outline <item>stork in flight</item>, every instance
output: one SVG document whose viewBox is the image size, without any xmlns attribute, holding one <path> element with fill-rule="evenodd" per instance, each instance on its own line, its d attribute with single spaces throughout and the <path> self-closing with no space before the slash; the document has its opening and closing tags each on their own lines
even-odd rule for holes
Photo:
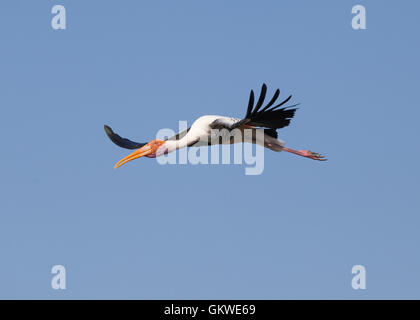
<svg viewBox="0 0 420 320">
<path fill-rule="evenodd" d="M 144 156 L 152 158 L 186 147 L 196 147 L 205 145 L 224 144 L 231 144 L 237 142 L 247 142 L 259 145 L 277 152 L 284 151 L 315 160 L 324 161 L 328 159 L 317 153 L 305 150 L 294 150 L 284 146 L 284 142 L 277 139 L 278 135 L 276 130 L 288 126 L 295 113 L 297 104 L 287 107 L 279 108 L 290 100 L 292 96 L 290 96 L 278 104 L 274 105 L 280 94 L 280 90 L 278 88 L 270 101 L 262 108 L 266 96 L 267 86 L 263 83 L 259 99 L 254 107 L 254 93 L 251 89 L 248 106 L 245 118 L 241 119 L 214 115 L 207 115 L 199 118 L 187 129 L 165 140 L 153 140 L 147 143 L 138 143 L 121 137 L 117 134 L 107 125 L 104 126 L 105 131 L 109 138 L 117 145 L 124 149 L 138 149 L 115 164 L 114 169 L 130 161 Z M 213 132 L 224 132 L 230 134 L 229 139 L 225 139 L 221 136 L 215 137 Z M 251 134 L 244 134 L 244 130 L 251 130 Z"/>
</svg>

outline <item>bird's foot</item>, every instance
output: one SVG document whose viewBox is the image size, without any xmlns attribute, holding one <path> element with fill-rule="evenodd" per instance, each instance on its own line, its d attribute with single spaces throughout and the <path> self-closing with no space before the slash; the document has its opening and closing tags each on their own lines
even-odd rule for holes
<svg viewBox="0 0 420 320">
<path fill-rule="evenodd" d="M 306 150 L 299 150 L 302 156 L 315 160 L 322 161 L 326 161 L 327 159 L 325 157 L 318 153 L 313 152 Z"/>
</svg>

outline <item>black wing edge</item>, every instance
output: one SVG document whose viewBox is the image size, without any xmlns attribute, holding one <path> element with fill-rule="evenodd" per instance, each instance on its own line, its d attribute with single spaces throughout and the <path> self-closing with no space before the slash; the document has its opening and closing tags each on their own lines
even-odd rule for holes
<svg viewBox="0 0 420 320">
<path fill-rule="evenodd" d="M 247 111 L 245 118 L 237 124 L 245 124 L 273 129 L 279 129 L 288 126 L 297 109 L 293 107 L 300 105 L 296 104 L 287 107 L 279 108 L 288 102 L 293 97 L 291 95 L 277 105 L 273 106 L 280 94 L 280 90 L 277 89 L 273 97 L 265 107 L 261 109 L 267 92 L 267 87 L 265 83 L 263 83 L 259 99 L 254 108 L 254 92 L 251 90 Z"/>
<path fill-rule="evenodd" d="M 125 138 L 123 138 L 114 132 L 110 126 L 104 125 L 104 129 L 107 135 L 112 142 L 118 146 L 123 148 L 130 149 L 136 149 L 140 148 L 146 144 L 147 143 L 141 143 L 135 142 Z"/>
</svg>

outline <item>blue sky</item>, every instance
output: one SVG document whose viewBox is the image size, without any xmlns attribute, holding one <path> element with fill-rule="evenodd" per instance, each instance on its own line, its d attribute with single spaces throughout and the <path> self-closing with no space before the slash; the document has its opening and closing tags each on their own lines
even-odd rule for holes
<svg viewBox="0 0 420 320">
<path fill-rule="evenodd" d="M 8 0 L 0 2 L 0 89 L 2 151 L 0 171 L 0 253 L 0 298 L 51 299 L 195 299 L 209 298 L 232 299 L 314 299 L 420 298 L 419 213 L 419 77 L 418 3 L 414 1 L 220 1 L 80 1 Z M 250 88 L 258 90 L 264 81 L 272 91 L 279 86 L 284 96 L 290 93 L 301 105 L 291 125 L 278 133 L 288 146 L 328 154 L 329 162 L 322 163 L 283 153 L 265 152 L 265 172 L 259 176 L 245 176 L 244 165 L 158 165 L 154 159 L 140 159 L 114 171 L 113 164 L 128 153 L 112 144 L 105 136 L 102 125 L 109 124 L 122 135 L 141 141 L 153 139 L 160 128 L 177 129 L 179 119 L 191 122 L 204 113 L 243 117 Z M 351 7 L 364 3 L 367 11 L 367 30 L 356 31 L 351 28 Z M 54 4 L 63 4 L 67 11 L 67 30 L 51 29 L 51 9 Z M 67 290 L 51 289 L 51 267 L 60 263 L 67 269 Z M 358 263 L 367 268 L 367 290 L 353 290 L 351 268 Z"/>
</svg>

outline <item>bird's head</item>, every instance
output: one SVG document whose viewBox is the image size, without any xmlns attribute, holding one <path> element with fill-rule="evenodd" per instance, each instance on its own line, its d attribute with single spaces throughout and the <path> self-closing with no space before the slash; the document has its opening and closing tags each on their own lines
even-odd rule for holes
<svg viewBox="0 0 420 320">
<path fill-rule="evenodd" d="M 167 149 L 165 146 L 166 141 L 156 139 L 151 141 L 129 155 L 125 157 L 115 164 L 114 168 L 116 169 L 122 165 L 132 160 L 145 156 L 150 158 L 154 158 L 155 157 L 160 156 L 166 153 Z"/>
</svg>

